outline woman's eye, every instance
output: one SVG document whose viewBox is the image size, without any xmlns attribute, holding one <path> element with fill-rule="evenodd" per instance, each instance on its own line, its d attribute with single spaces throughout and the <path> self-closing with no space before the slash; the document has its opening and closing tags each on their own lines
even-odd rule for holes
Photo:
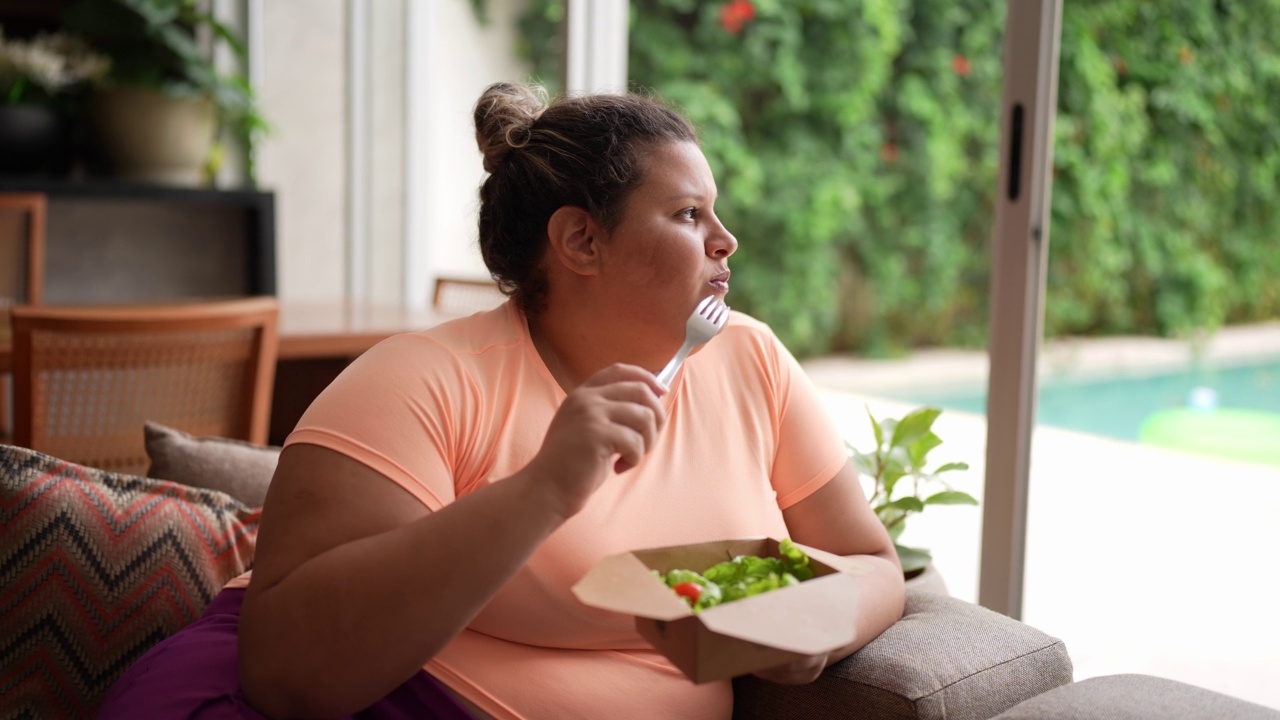
<svg viewBox="0 0 1280 720">
<path fill-rule="evenodd" d="M 692 220 L 696 217 L 697 213 L 697 208 L 687 208 L 682 210 L 677 214 L 681 217 L 688 220 Z"/>
</svg>

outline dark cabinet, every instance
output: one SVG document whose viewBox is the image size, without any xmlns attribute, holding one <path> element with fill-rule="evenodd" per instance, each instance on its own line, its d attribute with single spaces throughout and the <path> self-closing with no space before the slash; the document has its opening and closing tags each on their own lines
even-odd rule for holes
<svg viewBox="0 0 1280 720">
<path fill-rule="evenodd" d="M 274 194 L 255 190 L 220 190 L 153 186 L 104 181 L 46 180 L 0 178 L 0 195 L 15 193 L 44 195 L 47 209 L 44 235 L 43 303 L 52 304 L 142 303 L 175 299 L 276 294 Z"/>
</svg>

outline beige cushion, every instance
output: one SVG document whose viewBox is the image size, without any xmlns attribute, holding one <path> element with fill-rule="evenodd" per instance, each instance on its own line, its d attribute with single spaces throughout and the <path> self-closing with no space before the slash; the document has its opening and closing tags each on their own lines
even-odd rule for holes
<svg viewBox="0 0 1280 720">
<path fill-rule="evenodd" d="M 252 507 L 262 506 L 270 482 L 274 473 L 281 448 L 273 446 L 258 446 L 247 442 L 223 438 L 195 437 L 182 431 L 152 422 L 147 422 L 144 427 L 146 451 L 151 461 L 148 477 L 170 480 L 190 486 L 221 491 Z"/>
</svg>

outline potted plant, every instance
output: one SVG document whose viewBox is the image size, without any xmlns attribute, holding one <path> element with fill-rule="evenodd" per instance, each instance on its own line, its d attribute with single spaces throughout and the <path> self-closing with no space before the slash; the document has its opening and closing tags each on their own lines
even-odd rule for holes
<svg viewBox="0 0 1280 720">
<path fill-rule="evenodd" d="M 251 185 L 255 180 L 253 158 L 256 139 L 266 127 L 247 79 L 240 73 L 220 73 L 214 66 L 211 49 L 202 46 L 201 39 L 228 47 L 242 62 L 247 56 L 241 39 L 193 0 L 80 0 L 63 11 L 63 26 L 81 35 L 111 59 L 111 68 L 95 100 L 94 114 L 104 148 L 118 175 L 132 179 L 175 184 L 197 184 L 211 179 L 224 152 L 216 140 L 225 129 L 244 146 L 247 156 L 246 169 Z"/>
<path fill-rule="evenodd" d="M 23 173 L 57 170 L 69 160 L 68 143 L 69 139 L 68 122 L 93 81 L 103 76 L 110 64 L 106 57 L 95 53 L 79 38 L 64 33 L 42 34 L 28 40 L 7 38 L 0 27 L 0 172 Z"/>
<path fill-rule="evenodd" d="M 898 541 L 910 516 L 922 512 L 930 505 L 977 505 L 977 500 L 967 493 L 954 489 L 940 477 L 944 473 L 969 469 L 965 462 L 949 462 L 933 469 L 927 469 L 929 453 L 943 442 L 931 429 L 941 410 L 934 407 L 923 407 L 910 412 L 901 418 L 878 421 L 867 407 L 867 413 L 872 426 L 876 447 L 870 452 L 861 452 L 851 446 L 850 451 L 859 472 L 871 488 L 869 494 L 870 504 L 892 538 L 906 577 L 910 580 L 923 575 L 931 567 L 932 555 L 927 549 L 902 546 Z"/>
</svg>

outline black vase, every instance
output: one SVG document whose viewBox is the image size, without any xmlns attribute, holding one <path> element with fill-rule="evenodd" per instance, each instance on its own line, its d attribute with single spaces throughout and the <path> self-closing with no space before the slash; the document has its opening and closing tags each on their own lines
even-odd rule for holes
<svg viewBox="0 0 1280 720">
<path fill-rule="evenodd" d="M 17 104 L 13 105 L 0 105 L 0 173 L 11 174 L 31 174 L 49 169 L 57 159 L 63 134 L 63 124 L 58 114 L 52 109 L 41 105 Z"/>
</svg>

